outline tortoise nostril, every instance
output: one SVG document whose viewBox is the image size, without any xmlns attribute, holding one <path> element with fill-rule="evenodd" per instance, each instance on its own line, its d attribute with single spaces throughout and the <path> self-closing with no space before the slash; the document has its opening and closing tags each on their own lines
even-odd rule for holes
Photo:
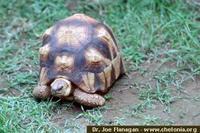
<svg viewBox="0 0 200 133">
<path fill-rule="evenodd" d="M 60 86 L 59 89 L 58 87 L 56 91 L 58 91 L 62 90 L 63 86 Z"/>
<path fill-rule="evenodd" d="M 61 91 L 63 87 L 64 86 L 55 86 L 57 87 L 52 87 L 52 91 L 54 92 Z"/>
</svg>

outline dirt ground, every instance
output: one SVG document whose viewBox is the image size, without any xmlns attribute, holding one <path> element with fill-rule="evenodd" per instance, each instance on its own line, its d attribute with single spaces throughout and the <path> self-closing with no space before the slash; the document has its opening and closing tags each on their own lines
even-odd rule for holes
<svg viewBox="0 0 200 133">
<path fill-rule="evenodd" d="M 176 87 L 171 87 L 171 94 L 173 99 L 168 106 L 163 104 L 158 101 L 154 101 L 151 108 L 146 108 L 137 111 L 138 108 L 135 110 L 131 108 L 139 105 L 144 101 L 139 98 L 140 88 L 148 84 L 155 85 L 155 81 L 152 75 L 159 72 L 164 72 L 170 69 L 175 69 L 175 63 L 166 63 L 162 64 L 157 62 L 148 62 L 148 61 L 140 66 L 146 71 L 141 74 L 141 71 L 132 71 L 128 73 L 128 76 L 122 76 L 114 85 L 111 89 L 108 94 L 110 98 L 106 103 L 104 107 L 100 109 L 101 113 L 95 116 L 101 116 L 105 124 L 126 124 L 130 125 L 151 124 L 157 125 L 164 124 L 173 124 L 180 125 L 178 124 L 191 125 L 199 125 L 200 123 L 200 78 L 189 79 L 183 82 L 181 92 L 174 88 Z M 81 107 L 75 104 L 71 104 L 71 108 L 67 108 L 63 106 L 55 111 L 52 120 L 54 122 L 60 126 L 64 126 L 66 120 L 73 121 L 74 123 L 78 123 L 84 127 L 84 126 L 95 123 L 90 121 L 82 115 L 77 115 L 82 112 Z M 90 111 L 93 109 L 89 109 L 86 111 Z"/>
<path fill-rule="evenodd" d="M 151 107 L 142 107 L 141 111 L 139 107 L 143 105 L 144 101 L 139 97 L 140 89 L 149 84 L 156 87 L 156 82 L 153 76 L 158 73 L 167 71 L 169 70 L 178 69 L 175 62 L 168 62 L 163 64 L 157 60 L 158 61 L 147 61 L 140 66 L 140 70 L 133 71 L 131 70 L 127 72 L 128 76 L 124 75 L 114 84 L 108 94 L 110 98 L 106 101 L 106 105 L 99 110 L 102 112 L 93 117 L 100 116 L 99 119 L 103 119 L 103 124 L 111 124 L 134 125 L 139 125 L 143 124 L 148 125 L 172 124 L 179 125 L 200 125 L 200 77 L 190 78 L 187 74 L 185 75 L 182 73 L 179 75 L 184 75 L 183 77 L 178 77 L 186 79 L 181 84 L 181 90 L 177 90 L 177 88 L 172 85 L 170 87 L 170 91 L 172 96 L 172 100 L 167 106 L 162 103 L 158 101 L 154 101 Z M 79 123 L 82 127 L 91 124 L 95 124 L 89 120 L 82 115 L 79 114 L 83 112 L 80 106 L 72 103 L 70 107 L 66 108 L 62 106 L 61 109 L 54 112 L 54 116 L 51 120 L 60 126 L 64 126 L 66 119 L 75 124 Z M 77 5 L 73 3 L 69 6 L 73 9 Z M 90 111 L 93 109 L 85 109 L 85 111 Z M 199 0 L 194 1 L 199 5 Z M 97 122 L 96 124 L 102 124 Z"/>
<path fill-rule="evenodd" d="M 200 0 L 173 1 L 132 1 L 122 0 L 118 2 L 93 0 L 53 1 L 24 1 L 26 0 L 17 1 L 13 0 L 9 2 L 5 1 L 1 2 L 0 14 L 2 14 L 2 21 L 0 21 L 1 30 L 0 39 L 2 43 L 0 50 L 0 96 L 1 100 L 0 113 L 0 132 L 59 132 L 79 132 L 86 128 L 87 125 L 200 125 L 200 87 L 199 64 L 199 42 L 200 38 L 199 23 L 200 22 L 199 11 Z M 39 64 L 38 51 L 40 43 L 40 35 L 50 26 L 55 22 L 75 13 L 84 13 L 111 26 L 121 47 L 121 51 L 123 58 L 130 61 L 126 61 L 126 67 L 132 67 L 127 69 L 127 74 L 118 79 L 111 88 L 109 92 L 105 95 L 106 103 L 103 107 L 95 108 L 86 108 L 74 102 L 58 101 L 48 101 L 36 102 L 31 93 L 33 89 L 37 84 L 39 69 Z"/>
<path fill-rule="evenodd" d="M 187 78 L 187 74 L 183 78 L 187 79 L 181 84 L 181 90 L 177 90 L 177 88 L 173 86 L 170 86 L 170 91 L 173 99 L 167 106 L 158 101 L 154 101 L 151 107 L 145 107 L 138 111 L 138 107 L 135 112 L 134 108 L 138 106 L 143 105 L 144 101 L 139 98 L 140 89 L 150 83 L 152 86 L 156 86 L 156 82 L 153 76 L 158 73 L 163 72 L 170 70 L 177 69 L 175 62 L 168 62 L 163 64 L 159 62 L 155 61 L 147 61 L 140 66 L 140 70 L 133 71 L 129 71 L 127 76 L 122 76 L 112 87 L 108 94 L 111 97 L 106 101 L 106 105 L 102 108 L 100 108 L 101 112 L 100 115 L 103 120 L 103 124 L 128 124 L 132 125 L 149 124 L 156 124 L 154 125 L 163 124 L 172 124 L 181 125 L 179 124 L 188 125 L 199 125 L 200 123 L 200 77 L 191 78 Z M 80 106 L 76 104 L 71 104 L 71 106 L 67 108 L 63 106 L 59 109 L 54 111 L 54 117 L 52 117 L 52 121 L 60 126 L 63 126 L 67 120 L 71 121 L 71 119 L 74 123 L 78 123 L 84 127 L 89 124 L 95 124 L 83 116 L 78 115 L 83 112 L 82 111 Z M 72 9 L 77 5 L 73 2 L 69 5 Z M 91 111 L 93 109 L 86 109 L 87 111 Z M 195 1 L 199 4 L 199 0 Z"/>
</svg>

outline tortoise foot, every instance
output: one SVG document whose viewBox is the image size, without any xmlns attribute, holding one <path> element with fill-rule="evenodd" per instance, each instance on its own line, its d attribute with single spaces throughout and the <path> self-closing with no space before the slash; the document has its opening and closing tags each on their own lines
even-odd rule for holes
<svg viewBox="0 0 200 133">
<path fill-rule="evenodd" d="M 74 100 L 79 103 L 86 106 L 93 107 L 103 106 L 105 104 L 105 100 L 101 95 L 95 94 L 89 94 L 82 91 L 78 89 L 75 89 L 74 94 Z"/>
<path fill-rule="evenodd" d="M 45 100 L 51 96 L 50 88 L 45 85 L 39 85 L 35 87 L 32 93 L 34 97 L 35 98 L 39 100 Z"/>
</svg>

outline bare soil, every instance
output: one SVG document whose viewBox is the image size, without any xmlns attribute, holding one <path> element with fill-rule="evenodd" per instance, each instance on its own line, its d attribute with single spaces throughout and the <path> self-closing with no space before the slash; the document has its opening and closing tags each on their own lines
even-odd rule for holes
<svg viewBox="0 0 200 133">
<path fill-rule="evenodd" d="M 200 78 L 195 78 L 195 80 L 188 79 L 184 82 L 182 87 L 182 91 L 177 91 L 173 86 L 171 92 L 173 98 L 175 99 L 168 106 L 164 105 L 157 101 L 153 103 L 152 108 L 145 109 L 136 116 L 132 115 L 131 107 L 132 107 L 144 101 L 139 99 L 139 88 L 148 83 L 155 85 L 155 81 L 152 75 L 158 72 L 162 72 L 166 71 L 170 69 L 175 69 L 176 67 L 175 63 L 171 62 L 166 63 L 162 64 L 157 62 L 146 62 L 140 66 L 146 71 L 143 75 L 140 71 L 129 72 L 128 75 L 130 76 L 123 76 L 116 82 L 108 93 L 111 97 L 111 99 L 107 100 L 105 105 L 102 110 L 102 114 L 103 124 L 116 124 L 116 120 L 122 119 L 123 124 L 129 124 L 133 125 L 146 124 L 156 124 L 154 125 L 163 124 L 177 124 L 192 125 L 190 124 L 199 125 L 200 123 Z M 76 123 L 78 123 L 82 126 L 92 124 L 96 124 L 91 122 L 87 118 L 77 115 L 83 112 L 80 106 L 75 104 L 71 104 L 69 108 L 62 106 L 61 109 L 55 109 L 52 120 L 54 122 L 60 126 L 63 126 L 66 120 L 72 120 Z"/>
</svg>

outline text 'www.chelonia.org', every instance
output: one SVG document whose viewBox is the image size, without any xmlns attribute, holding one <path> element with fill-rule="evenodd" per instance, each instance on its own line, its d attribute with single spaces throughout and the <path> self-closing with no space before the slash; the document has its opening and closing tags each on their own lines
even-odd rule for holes
<svg viewBox="0 0 200 133">
<path fill-rule="evenodd" d="M 142 132 L 149 133 L 198 133 L 200 130 L 200 126 L 87 126 L 87 133 L 144 133 Z"/>
</svg>

